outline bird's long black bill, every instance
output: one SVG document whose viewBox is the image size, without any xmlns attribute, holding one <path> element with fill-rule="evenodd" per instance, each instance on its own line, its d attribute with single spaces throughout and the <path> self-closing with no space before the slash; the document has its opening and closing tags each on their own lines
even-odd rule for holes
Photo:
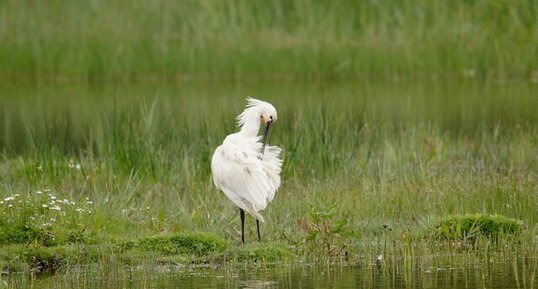
<svg viewBox="0 0 538 289">
<path fill-rule="evenodd" d="M 264 133 L 263 142 L 261 152 L 261 159 L 263 159 L 263 158 L 268 137 L 269 129 L 272 123 L 272 121 L 268 121 L 266 124 L 265 130 Z"/>
</svg>

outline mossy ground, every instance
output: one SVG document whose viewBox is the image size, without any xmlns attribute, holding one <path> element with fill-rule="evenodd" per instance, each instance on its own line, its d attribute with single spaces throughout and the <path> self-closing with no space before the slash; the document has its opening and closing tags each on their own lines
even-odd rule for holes
<svg viewBox="0 0 538 289">
<path fill-rule="evenodd" d="M 253 242 L 242 245 L 236 241 L 227 240 L 214 234 L 202 232 L 186 232 L 171 234 L 163 234 L 131 240 L 109 240 L 109 242 L 98 244 L 90 244 L 75 241 L 53 245 L 42 242 L 38 233 L 32 241 L 24 229 L 11 228 L 8 233 L 18 236 L 25 236 L 24 243 L 19 239 L 12 239 L 7 235 L 7 240 L 16 240 L 12 243 L 4 243 L 0 248 L 0 267 L 6 272 L 29 272 L 40 273 L 53 272 L 64 269 L 68 266 L 93 264 L 112 258 L 126 265 L 151 264 L 211 264 L 215 265 L 259 263 L 268 264 L 280 263 L 310 257 L 319 256 L 308 260 L 328 258 L 333 261 L 349 261 L 348 252 L 354 252 L 352 262 L 365 256 L 359 256 L 361 249 L 357 244 L 343 246 L 339 252 L 335 253 L 334 246 L 341 246 L 342 242 L 349 244 L 359 241 L 354 234 L 347 234 L 348 238 L 343 242 L 342 232 L 326 232 L 322 237 L 315 234 L 305 234 L 300 242 Z M 439 223 L 431 225 L 427 231 L 432 232 L 434 236 L 452 240 L 467 240 L 478 237 L 487 238 L 494 242 L 499 238 L 511 238 L 523 232 L 524 227 L 521 221 L 499 215 L 470 214 L 463 216 L 448 216 Z M 418 234 L 402 243 L 423 243 Z M 400 239 L 406 234 L 398 233 Z"/>
<path fill-rule="evenodd" d="M 237 244 L 232 247 L 231 242 L 213 234 L 207 233 L 186 232 L 182 233 L 163 235 L 142 238 L 137 240 L 121 241 L 116 240 L 109 243 L 91 245 L 80 243 L 66 244 L 54 246 L 47 246 L 36 240 L 24 243 L 10 244 L 3 244 L 0 248 L 0 267 L 6 272 L 33 272 L 37 273 L 54 272 L 67 266 L 80 265 L 85 265 L 101 261 L 112 256 L 124 264 L 135 265 L 151 263 L 156 264 L 188 264 L 242 262 L 265 262 L 273 263 L 287 260 L 294 256 L 290 246 L 282 243 L 264 242 L 257 242 L 244 245 Z"/>
<path fill-rule="evenodd" d="M 434 235 L 441 238 L 465 240 L 473 239 L 482 236 L 490 238 L 495 238 L 507 235 L 515 235 L 522 232 L 524 225 L 522 221 L 512 218 L 508 218 L 502 215 L 497 215 L 481 214 L 475 213 L 477 214 L 472 214 L 449 216 L 441 220 L 438 225 L 434 227 Z"/>
</svg>

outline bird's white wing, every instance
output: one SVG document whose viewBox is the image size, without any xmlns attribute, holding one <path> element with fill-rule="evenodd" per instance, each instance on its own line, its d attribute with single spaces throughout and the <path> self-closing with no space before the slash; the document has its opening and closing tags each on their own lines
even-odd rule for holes
<svg viewBox="0 0 538 289">
<path fill-rule="evenodd" d="M 233 144 L 225 141 L 222 145 L 217 148 L 212 159 L 212 169 L 214 181 L 217 187 L 224 192 L 227 197 L 239 207 L 248 212 L 263 223 L 263 217 L 257 212 L 264 209 L 273 198 L 280 183 L 280 162 L 275 161 L 278 157 L 279 150 L 272 147 L 267 150 L 262 162 L 258 157 L 259 146 L 256 137 L 252 143 L 245 143 L 241 145 Z"/>
<path fill-rule="evenodd" d="M 281 148 L 277 146 L 267 146 L 263 157 L 262 164 L 264 170 L 273 186 L 276 189 L 270 193 L 268 197 L 269 203 L 274 198 L 276 190 L 280 187 L 281 181 L 280 175 L 281 171 L 282 162 L 279 156 L 281 152 Z"/>
</svg>

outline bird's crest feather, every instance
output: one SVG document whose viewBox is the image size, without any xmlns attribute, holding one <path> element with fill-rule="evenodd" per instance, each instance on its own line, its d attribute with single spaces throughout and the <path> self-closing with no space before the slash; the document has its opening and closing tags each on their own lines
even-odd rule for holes
<svg viewBox="0 0 538 289">
<path fill-rule="evenodd" d="M 241 114 L 237 116 L 237 123 L 239 127 L 243 126 L 246 121 L 247 117 L 257 108 L 267 104 L 269 103 L 260 100 L 249 97 L 245 99 L 247 100 L 247 104 L 245 109 Z"/>
</svg>

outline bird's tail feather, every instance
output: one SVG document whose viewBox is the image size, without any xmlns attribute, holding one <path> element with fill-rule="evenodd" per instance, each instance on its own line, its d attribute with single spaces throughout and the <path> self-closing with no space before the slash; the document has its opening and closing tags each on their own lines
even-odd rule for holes
<svg viewBox="0 0 538 289">
<path fill-rule="evenodd" d="M 265 222 L 263 217 L 260 213 L 253 210 L 248 210 L 246 211 L 259 221 L 263 223 Z"/>
</svg>

